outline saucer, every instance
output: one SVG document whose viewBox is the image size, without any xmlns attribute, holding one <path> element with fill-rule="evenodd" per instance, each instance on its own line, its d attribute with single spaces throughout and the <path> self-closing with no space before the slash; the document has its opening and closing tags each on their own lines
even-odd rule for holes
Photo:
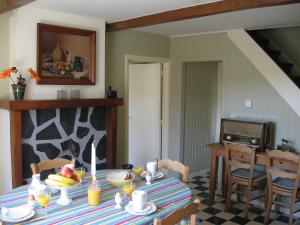
<svg viewBox="0 0 300 225">
<path fill-rule="evenodd" d="M 153 180 L 155 180 L 163 178 L 165 176 L 163 172 L 161 171 L 159 171 L 159 173 L 158 171 L 152 179 Z M 144 179 L 145 178 L 146 172 L 145 170 L 141 175 Z"/>
<path fill-rule="evenodd" d="M 146 207 L 142 210 L 137 212 L 137 211 L 134 210 L 132 202 L 128 202 L 130 203 L 125 206 L 125 210 L 129 213 L 133 215 L 148 215 L 156 211 L 157 208 L 155 204 L 151 202 L 146 203 Z"/>
<path fill-rule="evenodd" d="M 25 206 L 21 206 L 12 208 L 2 208 L 2 220 L 3 220 L 10 223 L 16 223 L 24 221 L 34 216 L 35 212 L 31 208 L 26 205 L 23 205 Z"/>
</svg>

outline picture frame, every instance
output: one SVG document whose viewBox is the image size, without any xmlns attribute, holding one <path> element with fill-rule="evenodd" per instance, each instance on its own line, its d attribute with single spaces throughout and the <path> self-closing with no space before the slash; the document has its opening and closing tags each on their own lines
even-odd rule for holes
<svg viewBox="0 0 300 225">
<path fill-rule="evenodd" d="M 37 71 L 41 78 L 36 84 L 49 85 L 96 85 L 96 31 L 53 25 L 41 23 L 37 23 Z"/>
</svg>

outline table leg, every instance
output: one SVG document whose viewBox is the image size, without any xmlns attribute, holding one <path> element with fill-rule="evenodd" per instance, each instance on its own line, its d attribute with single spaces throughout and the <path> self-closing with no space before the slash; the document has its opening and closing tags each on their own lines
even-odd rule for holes
<svg viewBox="0 0 300 225">
<path fill-rule="evenodd" d="M 225 198 L 226 198 L 227 188 L 228 183 L 227 182 L 227 173 L 225 164 L 225 160 L 223 157 L 222 164 L 222 197 Z"/>
<path fill-rule="evenodd" d="M 214 148 L 213 150 L 212 148 L 210 158 L 211 156 L 210 163 L 210 174 L 209 191 L 209 202 L 210 206 L 212 203 L 213 205 L 214 199 L 216 188 L 217 175 L 218 169 L 218 159 L 217 152 Z"/>
</svg>

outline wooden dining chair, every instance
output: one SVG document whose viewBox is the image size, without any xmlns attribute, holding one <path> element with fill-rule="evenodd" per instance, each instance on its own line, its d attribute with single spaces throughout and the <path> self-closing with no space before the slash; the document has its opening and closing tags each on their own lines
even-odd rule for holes
<svg viewBox="0 0 300 225">
<path fill-rule="evenodd" d="M 268 224 L 272 205 L 285 206 L 289 208 L 289 225 L 291 225 L 293 220 L 293 214 L 295 210 L 295 205 L 297 194 L 299 194 L 299 190 L 300 168 L 300 156 L 290 152 L 285 152 L 278 150 L 267 150 L 267 167 L 268 189 L 268 199 L 266 213 L 265 217 L 264 224 Z M 288 170 L 283 167 L 287 164 L 294 165 L 295 169 L 293 170 Z M 280 200 L 282 196 L 290 197 L 290 202 L 286 203 Z"/>
<path fill-rule="evenodd" d="M 188 178 L 190 169 L 189 166 L 185 166 L 185 165 L 178 161 L 173 161 L 169 159 L 165 159 L 167 160 L 158 160 L 158 170 L 163 169 L 163 168 L 166 169 L 175 171 L 181 174 L 182 176 L 182 181 L 186 183 L 188 183 Z"/>
<path fill-rule="evenodd" d="M 244 210 L 245 214 L 245 218 L 248 218 L 248 212 L 250 201 L 262 196 L 254 197 L 250 196 L 253 190 L 253 187 L 258 187 L 262 186 L 263 182 L 266 182 L 266 174 L 265 170 L 260 171 L 255 169 L 255 148 L 251 148 L 246 145 L 238 144 L 225 144 L 225 157 L 227 180 L 227 194 L 226 198 L 225 213 L 229 210 L 231 203 L 231 195 L 236 192 L 237 196 L 237 199 L 240 200 L 240 195 L 245 196 L 246 202 Z M 235 189 L 233 189 L 233 184 L 237 185 Z M 241 190 L 240 187 L 245 187 L 245 190 Z"/>
<path fill-rule="evenodd" d="M 196 225 L 196 219 L 200 203 L 200 199 L 195 199 L 194 202 L 190 203 L 183 208 L 178 209 L 170 214 L 166 217 L 163 219 L 156 218 L 153 225 L 172 225 L 177 224 L 183 219 L 190 217 L 189 225 Z"/>
<path fill-rule="evenodd" d="M 37 163 L 34 163 L 30 164 L 31 169 L 33 174 L 38 174 L 44 171 L 52 169 L 57 169 L 67 164 L 71 164 L 75 165 L 75 159 L 73 158 L 70 160 L 62 158 L 56 158 L 52 160 L 44 160 L 36 164 Z"/>
</svg>

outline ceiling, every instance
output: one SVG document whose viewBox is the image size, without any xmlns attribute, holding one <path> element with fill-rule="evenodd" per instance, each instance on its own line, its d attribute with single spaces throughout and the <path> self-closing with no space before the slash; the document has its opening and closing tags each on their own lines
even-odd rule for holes
<svg viewBox="0 0 300 225">
<path fill-rule="evenodd" d="M 189 34 L 202 33 L 206 33 L 218 31 L 223 31 L 235 29 L 258 29 L 279 27 L 292 26 L 300 26 L 300 4 L 294 4 L 290 5 L 278 6 L 254 9 L 221 14 L 180 21 L 168 23 L 160 24 L 152 26 L 137 28 L 135 29 L 141 31 L 165 35 L 172 36 L 177 36 Z"/>
<path fill-rule="evenodd" d="M 253 9 L 215 15 L 161 24 L 134 29 L 142 31 L 164 35 L 173 36 L 221 31 L 243 28 L 244 29 L 254 29 L 269 28 L 283 26 L 293 26 L 300 25 L 300 4 L 287 5 L 270 7 Z M 103 19 L 109 23 L 120 21 L 170 10 L 217 1 L 215 0 L 58 0 L 37 0 L 30 5 L 40 8 L 58 11 L 96 18 Z"/>
<path fill-rule="evenodd" d="M 90 17 L 98 18 L 103 19 L 109 23 L 133 18 L 148 15 L 165 11 L 187 7 L 206 3 L 219 1 L 221 0 L 55 0 L 38 0 L 30 4 L 36 7 L 69 13 Z"/>
</svg>

